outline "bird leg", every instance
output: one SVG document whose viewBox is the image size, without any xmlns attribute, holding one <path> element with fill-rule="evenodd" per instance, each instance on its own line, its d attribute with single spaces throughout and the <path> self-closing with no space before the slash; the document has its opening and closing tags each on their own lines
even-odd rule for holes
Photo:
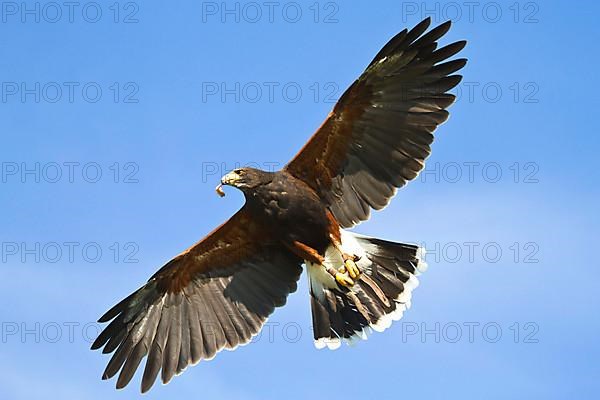
<svg viewBox="0 0 600 400">
<path fill-rule="evenodd" d="M 336 281 L 339 285 L 346 287 L 350 287 L 354 285 L 354 281 L 344 272 L 339 271 L 332 267 L 325 267 L 324 264 L 325 259 L 313 248 L 305 244 L 298 241 L 294 241 L 291 243 L 284 243 L 293 253 L 299 257 L 314 264 L 320 265 L 326 268 L 326 270 Z"/>
<path fill-rule="evenodd" d="M 318 251 L 307 245 L 301 242 L 295 240 L 290 243 L 288 242 L 284 242 L 284 245 L 296 255 L 304 260 L 308 261 L 314 264 L 323 265 L 325 260 L 323 256 L 318 253 Z"/>
<path fill-rule="evenodd" d="M 360 260 L 360 257 L 356 255 L 352 255 L 345 253 L 342 249 L 340 240 L 336 236 L 330 235 L 331 240 L 334 247 L 341 255 L 344 263 L 339 269 L 339 272 L 346 273 L 352 279 L 358 279 L 361 273 L 356 263 L 356 262 Z"/>
</svg>

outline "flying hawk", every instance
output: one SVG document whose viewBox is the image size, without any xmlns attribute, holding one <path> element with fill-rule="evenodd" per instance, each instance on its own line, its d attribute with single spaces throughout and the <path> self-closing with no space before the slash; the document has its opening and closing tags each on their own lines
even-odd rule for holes
<svg viewBox="0 0 600 400">
<path fill-rule="evenodd" d="M 420 247 L 357 235 L 346 230 L 369 218 L 370 210 L 384 208 L 398 189 L 417 176 L 429 154 L 434 130 L 449 117 L 448 108 L 456 98 L 447 92 L 457 85 L 463 77 L 454 74 L 466 65 L 466 59 L 448 60 L 464 48 L 466 41 L 460 41 L 438 49 L 438 40 L 449 30 L 451 23 L 447 22 L 425 33 L 431 22 L 427 18 L 409 31 L 405 29 L 387 43 L 357 80 L 346 90 L 324 122 L 305 146 L 280 172 L 268 172 L 250 168 L 236 169 L 223 177 L 216 192 L 224 196 L 221 185 L 234 186 L 243 192 L 246 202 L 236 214 L 202 240 L 168 262 L 143 286 L 104 314 L 98 322 L 110 322 L 93 343 L 92 349 L 103 348 L 104 353 L 114 353 L 102 377 L 108 379 L 119 373 L 117 388 L 122 388 L 129 383 L 143 358 L 147 357 L 141 385 L 142 392 L 149 391 L 160 371 L 163 384 L 190 365 L 212 358 L 223 348 L 231 349 L 248 342 L 256 335 L 275 308 L 284 305 L 288 294 L 295 291 L 302 264 L 307 266 L 315 343 L 317 347 L 337 348 L 344 341 L 366 338 L 367 332 L 384 330 L 410 306 L 411 292 L 417 285 L 416 276 L 426 268 Z"/>
</svg>

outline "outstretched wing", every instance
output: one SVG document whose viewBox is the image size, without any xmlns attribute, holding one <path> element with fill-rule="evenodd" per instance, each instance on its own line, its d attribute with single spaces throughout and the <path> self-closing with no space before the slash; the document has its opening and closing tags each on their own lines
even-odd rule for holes
<svg viewBox="0 0 600 400">
<path fill-rule="evenodd" d="M 409 31 L 404 30 L 389 41 L 377 55 L 365 71 L 344 93 L 328 117 L 307 144 L 285 168 L 288 172 L 310 185 L 328 205 L 342 227 L 349 228 L 369 217 L 370 208 L 378 210 L 386 206 L 398 188 L 416 177 L 424 167 L 424 161 L 429 155 L 435 129 L 449 117 L 447 109 L 454 101 L 456 97 L 446 92 L 458 84 L 463 77 L 454 74 L 466 64 L 466 59 L 447 60 L 464 48 L 466 42 L 460 41 L 439 49 L 437 41 L 449 30 L 451 23 L 447 22 L 424 34 L 430 24 L 429 17 Z"/>
<path fill-rule="evenodd" d="M 116 388 L 122 388 L 129 383 L 143 358 L 148 355 L 142 381 L 142 392 L 149 390 L 162 368 L 162 380 L 165 384 L 191 364 L 214 357 L 217 352 L 224 348 L 232 349 L 251 340 L 275 308 L 284 305 L 288 294 L 294 291 L 301 271 L 301 261 L 268 237 L 243 209 L 201 241 L 173 259 L 158 271 L 145 285 L 115 306 L 100 318 L 99 322 L 111 321 L 92 345 L 92 349 L 103 348 L 104 353 L 114 353 L 103 375 L 103 379 L 109 379 L 120 371 Z"/>
</svg>

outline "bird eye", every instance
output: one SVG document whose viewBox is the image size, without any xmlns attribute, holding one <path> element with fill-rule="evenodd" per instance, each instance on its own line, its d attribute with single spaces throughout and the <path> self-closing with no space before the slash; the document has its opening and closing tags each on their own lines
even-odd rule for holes
<svg viewBox="0 0 600 400">
<path fill-rule="evenodd" d="M 233 171 L 235 174 L 240 175 L 244 172 L 243 171 L 242 169 L 237 169 Z"/>
</svg>

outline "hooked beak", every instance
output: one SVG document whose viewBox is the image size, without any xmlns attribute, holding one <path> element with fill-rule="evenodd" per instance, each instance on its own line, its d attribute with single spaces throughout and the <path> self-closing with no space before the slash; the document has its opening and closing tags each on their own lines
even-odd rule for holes
<svg viewBox="0 0 600 400">
<path fill-rule="evenodd" d="M 216 191 L 217 193 L 220 197 L 224 197 L 225 193 L 222 188 L 225 184 L 226 185 L 234 186 L 236 182 L 240 179 L 239 175 L 233 172 L 230 172 L 221 178 L 221 183 L 216 187 Z"/>
</svg>

